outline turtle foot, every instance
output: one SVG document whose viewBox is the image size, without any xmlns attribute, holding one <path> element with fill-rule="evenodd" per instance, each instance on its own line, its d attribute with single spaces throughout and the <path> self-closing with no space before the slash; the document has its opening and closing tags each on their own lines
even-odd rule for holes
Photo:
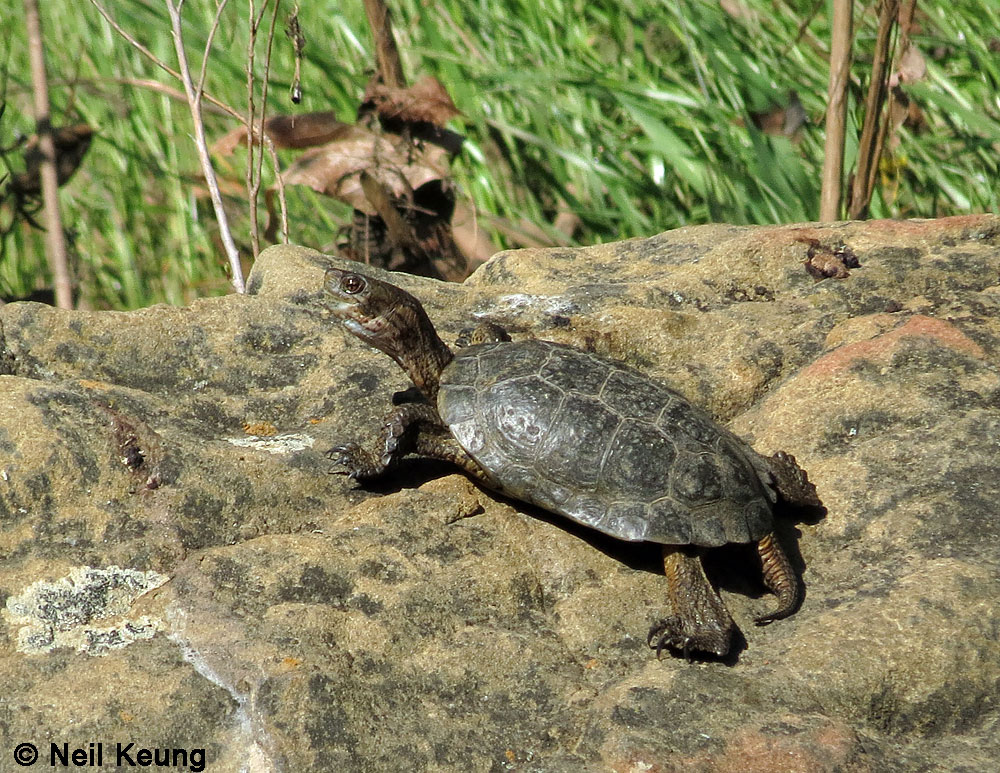
<svg viewBox="0 0 1000 773">
<path fill-rule="evenodd" d="M 696 651 L 707 652 L 722 657 L 729 651 L 731 628 L 708 624 L 699 625 L 677 616 L 671 616 L 662 619 L 653 624 L 647 636 L 647 643 L 651 648 L 655 648 L 657 659 L 661 658 L 664 649 L 669 648 L 680 652 L 689 663 L 692 659 L 691 652 Z"/>
<path fill-rule="evenodd" d="M 765 459 L 770 467 L 777 491 L 783 500 L 793 505 L 804 507 L 822 507 L 821 502 L 818 497 L 815 485 L 808 478 L 807 472 L 799 466 L 794 456 L 783 451 L 779 451 Z"/>
<path fill-rule="evenodd" d="M 690 662 L 692 649 L 723 656 L 729 651 L 731 633 L 735 625 L 726 607 L 706 577 L 697 549 L 663 545 L 664 570 L 668 583 L 672 614 L 656 623 L 649 632 L 648 645 L 653 646 L 653 638 L 657 639 L 656 649 L 658 658 L 666 646 L 681 651 Z"/>
<path fill-rule="evenodd" d="M 384 459 L 380 459 L 370 452 L 352 443 L 329 449 L 325 455 L 333 463 L 328 473 L 333 474 L 341 474 L 346 475 L 351 479 L 362 481 L 379 477 L 387 469 L 387 463 Z"/>
</svg>

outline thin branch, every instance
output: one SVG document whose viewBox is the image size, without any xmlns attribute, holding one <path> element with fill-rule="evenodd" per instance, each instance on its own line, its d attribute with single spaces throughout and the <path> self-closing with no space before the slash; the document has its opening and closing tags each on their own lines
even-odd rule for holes
<svg viewBox="0 0 1000 773">
<path fill-rule="evenodd" d="M 265 134 L 263 136 L 264 142 L 268 150 L 275 172 L 276 185 L 278 192 L 281 223 L 282 242 L 286 244 L 290 243 L 287 206 L 284 184 L 277 155 L 274 144 L 270 137 Z"/>
<path fill-rule="evenodd" d="M 398 50 L 393 33 L 390 12 L 384 0 L 364 0 L 364 5 L 367 18 L 373 34 L 378 72 L 383 84 L 391 88 L 402 88 L 406 86 L 406 82 Z"/>
<path fill-rule="evenodd" d="M 69 272 L 67 254 L 59 206 L 58 185 L 55 144 L 52 129 L 41 25 L 37 0 L 24 0 L 25 19 L 34 97 L 34 108 L 37 127 L 38 146 L 41 157 L 39 170 L 44 206 L 46 228 L 47 256 L 53 276 L 56 304 L 61 309 L 72 309 L 72 285 Z"/>
<path fill-rule="evenodd" d="M 853 0 L 833 0 L 833 12 L 825 144 L 819 219 L 826 222 L 838 220 L 840 216 L 847 103 L 847 88 L 850 70 L 853 29 Z"/>
<path fill-rule="evenodd" d="M 473 54 L 481 62 L 487 62 L 488 58 L 465 29 L 454 20 L 445 4 L 437 4 L 435 10 L 444 20 L 447 28 L 455 32 L 460 38 L 468 51 Z M 823 0 L 817 0 L 819 3 Z"/>
<path fill-rule="evenodd" d="M 255 258 L 260 252 L 259 226 L 257 212 L 257 199 L 259 191 L 259 180 L 254 179 L 254 160 L 257 149 L 254 139 L 256 110 L 254 95 L 255 67 L 255 53 L 259 23 L 254 0 L 247 0 L 248 23 L 247 76 L 247 113 L 244 120 L 247 128 L 247 158 L 245 174 L 245 181 L 249 202 L 249 227 L 252 252 Z"/>
<path fill-rule="evenodd" d="M 780 51 L 778 55 L 778 59 L 784 59 L 792 48 L 798 45 L 814 19 L 826 2 L 826 0 L 815 0 L 814 4 L 808 13 L 804 16 L 800 22 L 795 36 L 790 40 L 786 44 Z"/>
<path fill-rule="evenodd" d="M 294 62 L 293 78 L 290 90 L 290 99 L 295 104 L 299 104 L 302 99 L 301 76 L 301 66 L 303 50 L 306 44 L 306 39 L 303 33 L 298 19 L 299 9 L 297 2 L 294 9 L 288 17 L 286 22 L 285 35 L 293 42 Z"/>
<path fill-rule="evenodd" d="M 173 77 L 180 81 L 184 80 L 181 74 L 170 67 L 117 23 L 97 0 L 89 0 L 92 4 L 119 35 L 156 65 Z M 225 103 L 206 93 L 204 98 L 236 119 L 243 119 L 239 113 Z"/>
<path fill-rule="evenodd" d="M 861 219 L 866 217 L 873 193 L 878 166 L 885 137 L 883 121 L 880 129 L 880 120 L 887 97 L 891 58 L 889 52 L 899 9 L 898 0 L 882 0 L 879 16 L 879 22 L 869 85 L 865 103 L 865 114 L 859 141 L 858 155 L 852 188 L 850 193 L 848 215 L 849 219 Z"/>
<path fill-rule="evenodd" d="M 215 34 L 217 33 L 222 13 L 228 1 L 229 0 L 216 0 L 216 13 L 209 31 L 207 37 L 203 53 L 199 80 L 195 91 L 199 112 L 201 111 L 201 104 L 204 93 L 204 86 L 208 69 L 208 63 Z M 178 0 L 178 15 L 183 4 L 184 0 Z"/>
<path fill-rule="evenodd" d="M 276 0 L 268 33 L 265 51 L 264 71 L 261 83 L 261 109 L 258 127 L 258 135 L 264 137 L 264 127 L 267 109 L 270 70 L 274 36 L 280 4 L 280 0 Z M 258 157 L 256 173 L 257 182 L 259 187 L 262 173 L 263 153 Z M 262 6 L 262 16 L 264 9 Z"/>
<path fill-rule="evenodd" d="M 280 0 L 275 2 L 265 48 L 264 72 L 261 81 L 261 104 L 256 128 L 254 122 L 257 114 L 254 102 L 254 79 L 255 53 L 258 31 L 268 4 L 268 0 L 264 0 L 259 16 L 256 14 L 253 0 L 249 0 L 248 7 L 250 28 L 249 33 L 247 76 L 248 99 L 247 134 L 248 157 L 247 162 L 246 183 L 249 200 L 250 234 L 254 256 L 260 252 L 257 207 L 262 178 L 263 147 L 257 155 L 253 137 L 266 137 L 264 127 L 266 116 L 271 56 Z M 280 176 L 280 169 L 275 164 L 275 174 Z M 287 217 L 283 217 L 283 223 L 287 225 Z M 276 154 L 271 157 L 276 161 Z"/>
<path fill-rule="evenodd" d="M 231 282 L 238 293 L 245 293 L 245 286 L 239 253 L 232 236 L 215 173 L 210 158 L 201 111 L 201 92 L 195 90 L 183 41 L 180 11 L 184 0 L 165 0 L 171 20 L 173 38 L 181 76 L 187 97 L 192 117 L 195 142 L 219 227 L 222 241 L 228 256 L 232 274 Z M 209 45 L 217 27 L 220 16 L 227 0 L 220 0 L 209 37 Z M 204 68 L 199 81 L 203 83 L 205 75 Z"/>
<path fill-rule="evenodd" d="M 267 38 L 265 50 L 264 72 L 261 82 L 261 107 L 258 128 L 258 136 L 265 137 L 264 127 L 267 110 L 271 57 L 276 26 L 280 4 L 280 0 L 276 0 L 273 10 L 271 22 Z M 263 153 L 263 147 L 257 158 L 255 173 L 256 185 L 252 204 L 256 214 L 256 204 L 262 179 Z M 275 172 L 276 176 L 280 175 L 280 169 L 275 164 Z M 263 18 L 264 7 L 262 7 L 261 18 Z M 276 153 L 272 157 L 276 162 Z M 284 223 L 287 227 L 287 218 Z M 273 142 L 271 148 L 273 154 Z"/>
</svg>

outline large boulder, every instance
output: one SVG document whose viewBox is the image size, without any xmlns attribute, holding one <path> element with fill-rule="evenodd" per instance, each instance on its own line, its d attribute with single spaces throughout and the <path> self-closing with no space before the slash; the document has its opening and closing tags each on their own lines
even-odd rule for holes
<svg viewBox="0 0 1000 773">
<path fill-rule="evenodd" d="M 499 253 L 460 287 L 408 276 L 393 279 L 421 298 L 446 341 L 480 318 L 500 322 L 515 334 L 573 343 L 629 362 L 686 394 L 764 453 L 792 452 L 815 483 L 825 509 L 779 525 L 807 590 L 795 616 L 758 629 L 750 621 L 770 606 L 751 546 L 714 550 L 706 563 L 743 633 L 726 659 L 655 658 L 645 634 L 664 609 L 665 586 L 654 546 L 621 543 L 489 493 L 438 462 L 407 462 L 381 484 L 362 488 L 328 470 L 327 447 L 372 436 L 406 377 L 394 364 L 327 320 L 318 300 L 324 268 L 340 262 L 304 248 L 280 246 L 262 252 L 249 279 L 250 294 L 130 312 L 67 312 L 32 303 L 10 303 L 0 313 L 0 767 L 33 744 L 47 766 L 80 749 L 110 765 L 144 759 L 211 771 L 687 771 L 986 770 L 1000 757 L 1000 217 L 974 216 L 939 220 L 760 227 L 702 226 L 591 248 Z"/>
</svg>

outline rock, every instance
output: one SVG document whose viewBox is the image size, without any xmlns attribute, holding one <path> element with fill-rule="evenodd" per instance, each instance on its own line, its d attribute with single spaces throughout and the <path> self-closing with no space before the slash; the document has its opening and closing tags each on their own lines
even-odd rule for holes
<svg viewBox="0 0 1000 773">
<path fill-rule="evenodd" d="M 803 575 L 807 595 L 797 615 L 758 629 L 750 620 L 768 607 L 752 548 L 716 550 L 707 566 L 746 638 L 727 661 L 656 658 L 644 642 L 649 624 L 662 612 L 665 588 L 654 547 L 620 543 L 479 489 L 442 465 L 415 461 L 379 487 L 361 489 L 329 471 L 323 452 L 340 441 L 369 437 L 406 379 L 393 363 L 325 320 L 317 301 L 327 257 L 300 247 L 271 247 L 260 256 L 249 279 L 250 294 L 129 312 L 65 312 L 28 302 L 0 308 L 0 742 L 4 770 L 17 744 L 33 742 L 46 765 L 54 752 L 102 749 L 106 766 L 127 743 L 192 770 L 228 771 L 427 770 L 613 771 L 986 770 L 1000 756 L 1000 610 L 1000 217 L 974 216 L 939 220 L 760 227 L 701 226 L 594 248 L 501 252 L 459 287 L 406 276 L 396 280 L 422 299 L 447 341 L 478 318 L 499 322 L 515 333 L 569 342 L 626 360 L 679 389 L 765 453 L 792 452 L 815 482 L 826 511 L 782 524 L 782 535 Z M 806 264 L 817 254 L 849 255 L 850 269 L 819 280 Z"/>
</svg>

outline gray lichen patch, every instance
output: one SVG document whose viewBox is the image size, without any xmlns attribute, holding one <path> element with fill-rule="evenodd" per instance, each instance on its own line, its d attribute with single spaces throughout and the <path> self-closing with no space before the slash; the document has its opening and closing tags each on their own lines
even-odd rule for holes
<svg viewBox="0 0 1000 773">
<path fill-rule="evenodd" d="M 250 448 L 274 454 L 286 454 L 298 452 L 312 447 L 315 442 L 313 438 L 301 433 L 286 433 L 272 437 L 253 437 L 225 438 L 228 442 L 236 446 Z"/>
<path fill-rule="evenodd" d="M 7 600 L 5 609 L 0 611 L 7 624 L 19 629 L 17 636 L 17 650 L 25 654 L 45 654 L 58 647 L 68 647 L 92 655 L 102 655 L 111 650 L 127 646 L 137 640 L 151 638 L 159 628 L 161 621 L 144 616 L 129 619 L 125 618 L 137 598 L 168 581 L 168 577 L 153 571 L 141 571 L 113 566 L 102 568 L 79 566 L 71 570 L 67 576 L 54 581 L 37 581 Z"/>
</svg>

